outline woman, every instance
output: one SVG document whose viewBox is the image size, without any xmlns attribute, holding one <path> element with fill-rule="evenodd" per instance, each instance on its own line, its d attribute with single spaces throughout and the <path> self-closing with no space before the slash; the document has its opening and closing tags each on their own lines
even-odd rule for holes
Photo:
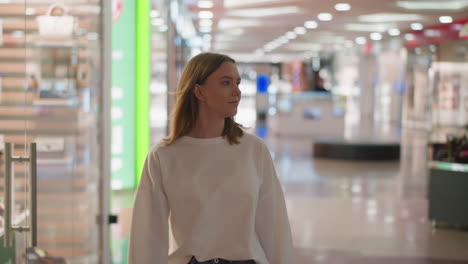
<svg viewBox="0 0 468 264">
<path fill-rule="evenodd" d="M 241 126 L 234 121 L 241 95 L 239 87 L 240 77 L 233 59 L 224 55 L 212 53 L 204 53 L 193 57 L 183 71 L 177 92 L 177 100 L 169 137 L 149 152 L 135 198 L 129 250 L 129 264 L 189 264 L 203 263 L 272 264 L 294 264 L 291 235 L 283 193 L 269 152 L 262 140 L 243 131 Z M 174 245 L 169 249 L 169 217 Z"/>
</svg>

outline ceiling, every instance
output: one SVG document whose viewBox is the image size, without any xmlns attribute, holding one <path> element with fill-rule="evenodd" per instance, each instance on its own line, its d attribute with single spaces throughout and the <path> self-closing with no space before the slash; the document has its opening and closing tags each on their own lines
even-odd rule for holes
<svg viewBox="0 0 468 264">
<path fill-rule="evenodd" d="M 358 41 L 370 40 L 370 33 L 382 33 L 373 35 L 377 40 L 381 36 L 384 40 L 391 37 L 387 31 L 392 28 L 398 29 L 402 34 L 411 30 L 411 23 L 420 23 L 425 28 L 440 24 L 439 20 L 440 16 L 451 16 L 454 21 L 468 18 L 468 0 L 442 0 L 438 1 L 430 0 L 419 1 L 411 0 L 404 1 L 390 0 L 245 0 L 215 0 L 209 1 L 191 0 L 185 0 L 192 15 L 195 26 L 198 31 L 203 30 L 211 32 L 203 33 L 206 43 L 211 43 L 211 51 L 227 53 L 247 57 L 284 55 L 288 56 L 339 48 L 346 46 L 356 45 L 356 38 L 361 37 Z M 297 34 L 293 40 L 286 37 L 281 38 L 287 31 L 293 31 L 297 27 L 303 27 L 305 22 L 312 20 L 318 24 L 316 29 L 306 29 L 305 35 Z M 203 29 L 200 24 L 211 22 L 201 22 L 199 11 L 209 11 L 213 12 L 212 25 Z M 339 3 L 348 3 L 352 8 L 348 11 L 337 11 L 334 6 Z M 320 21 L 317 16 L 321 13 L 330 13 L 333 17 L 331 21 Z M 208 7 L 203 8 L 199 6 L 199 2 L 204 2 Z M 397 5 L 416 8 L 411 10 L 403 8 Z M 427 6 L 418 6 L 425 3 Z M 213 3 L 211 8 L 208 3 Z"/>
</svg>

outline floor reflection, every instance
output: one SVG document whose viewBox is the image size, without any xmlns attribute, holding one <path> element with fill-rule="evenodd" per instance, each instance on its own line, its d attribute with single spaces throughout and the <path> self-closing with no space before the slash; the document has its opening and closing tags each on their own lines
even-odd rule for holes
<svg viewBox="0 0 468 264">
<path fill-rule="evenodd" d="M 434 230 L 427 218 L 427 173 L 426 164 L 427 136 L 425 132 L 414 130 L 397 131 L 401 134 L 402 149 L 400 162 L 392 161 L 388 162 L 342 161 L 312 158 L 312 140 L 305 138 L 276 137 L 268 134 L 265 129 L 251 129 L 264 138 L 270 149 L 280 178 L 284 187 L 297 255 L 299 263 L 455 263 L 468 263 L 468 232 L 456 230 Z M 125 263 L 129 221 L 133 194 L 130 190 L 113 194 L 113 212 L 119 215 L 119 225 L 112 226 L 114 263 Z"/>
</svg>

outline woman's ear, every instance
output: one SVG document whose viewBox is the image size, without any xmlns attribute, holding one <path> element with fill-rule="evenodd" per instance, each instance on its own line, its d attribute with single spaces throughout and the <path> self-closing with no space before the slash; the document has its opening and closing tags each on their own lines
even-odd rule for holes
<svg viewBox="0 0 468 264">
<path fill-rule="evenodd" d="M 205 98 L 204 93 L 202 87 L 198 84 L 196 84 L 194 88 L 194 93 L 196 97 L 199 101 L 205 101 Z"/>
</svg>

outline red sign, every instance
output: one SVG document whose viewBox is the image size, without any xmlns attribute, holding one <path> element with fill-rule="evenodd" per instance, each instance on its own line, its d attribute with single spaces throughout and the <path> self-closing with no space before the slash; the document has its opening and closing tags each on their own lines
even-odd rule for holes
<svg viewBox="0 0 468 264">
<path fill-rule="evenodd" d="M 441 24 L 430 27 L 428 27 L 421 31 L 415 31 L 407 32 L 408 36 L 405 40 L 405 46 L 409 48 L 413 48 L 426 45 L 433 44 L 437 44 L 445 41 L 461 39 L 465 38 L 460 32 L 464 26 L 468 25 L 468 18 L 460 20 L 447 24 Z"/>
<path fill-rule="evenodd" d="M 112 0 L 112 19 L 113 23 L 117 22 L 121 15 L 123 10 L 123 0 Z"/>
</svg>

